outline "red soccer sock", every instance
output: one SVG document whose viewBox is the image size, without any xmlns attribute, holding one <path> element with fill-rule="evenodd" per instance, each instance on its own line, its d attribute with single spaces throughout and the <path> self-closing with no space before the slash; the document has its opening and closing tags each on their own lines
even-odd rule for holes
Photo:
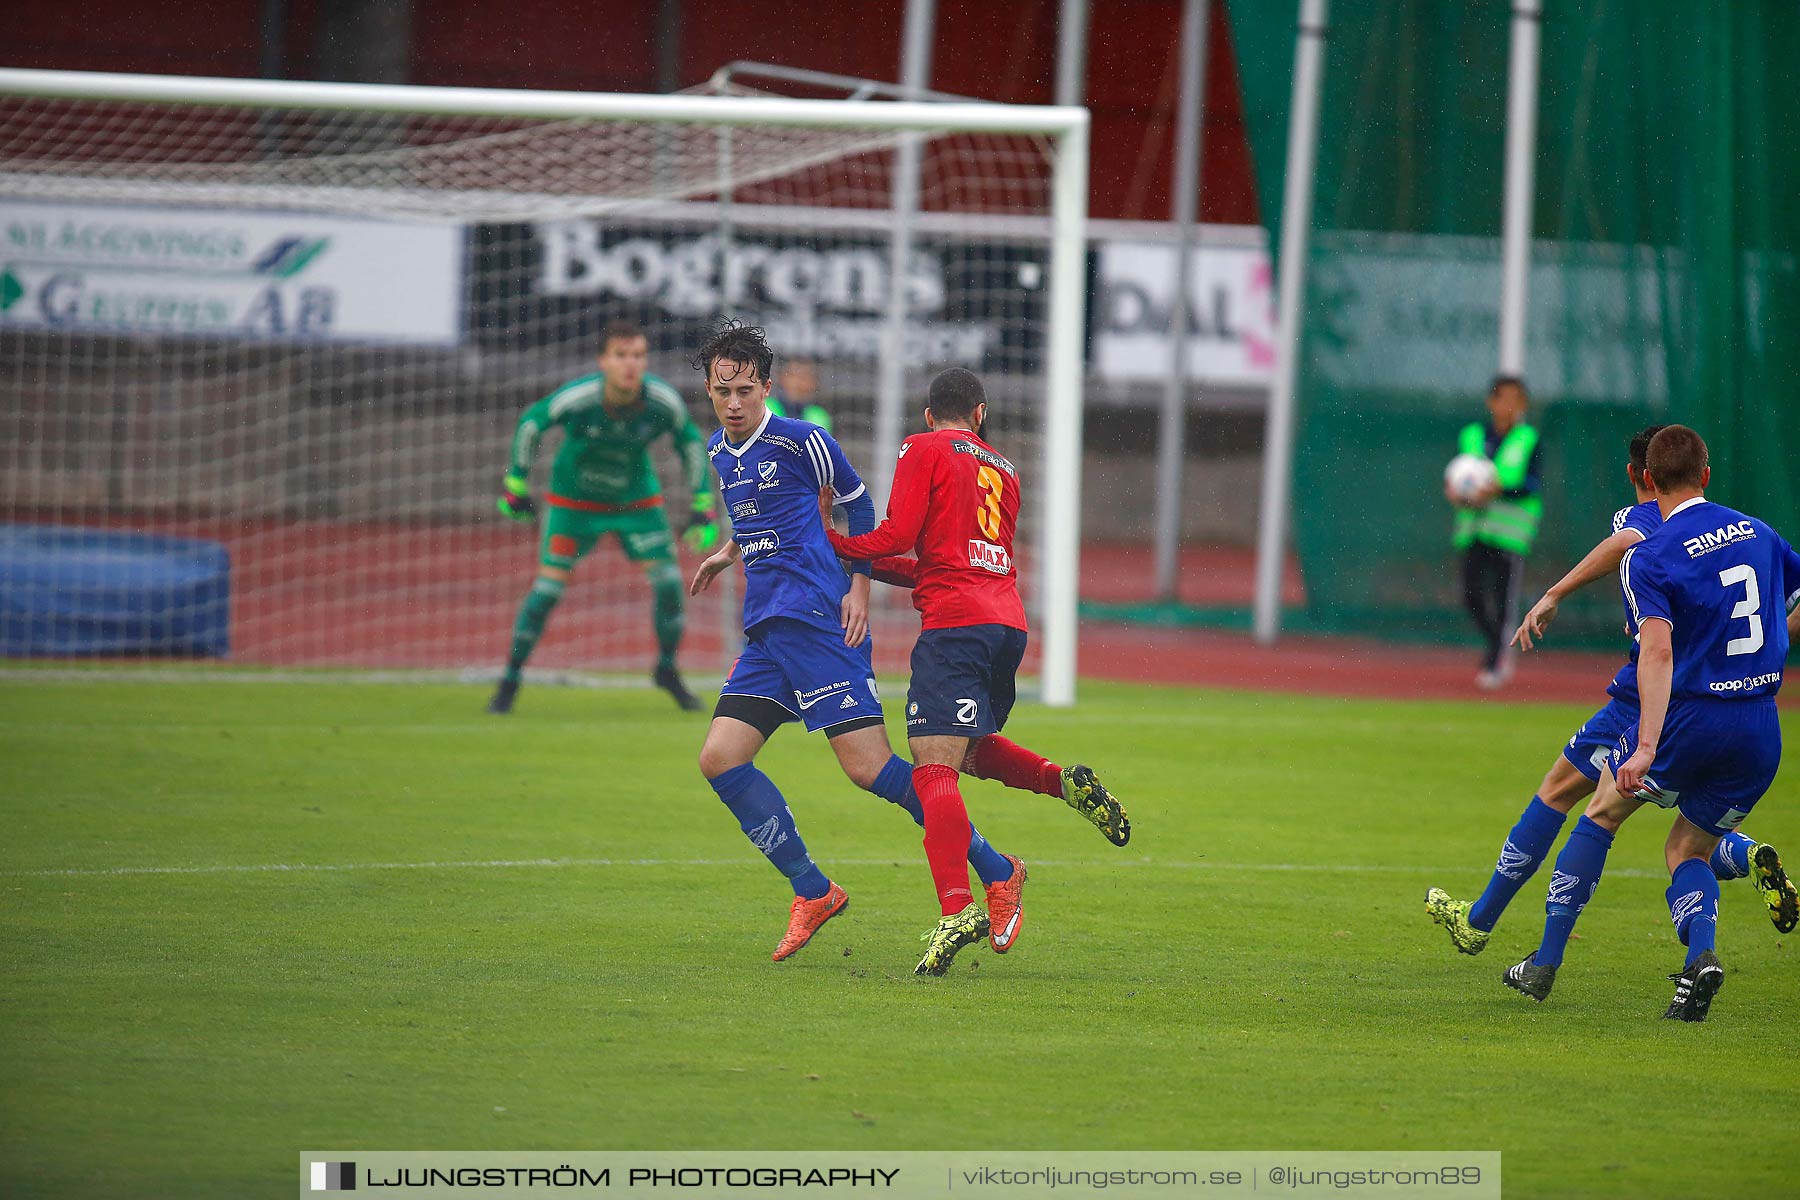
<svg viewBox="0 0 1800 1200">
<path fill-rule="evenodd" d="M 969 773 L 978 778 L 996 780 L 1009 787 L 1061 798 L 1062 794 L 1061 768 L 1033 751 L 995 733 L 976 740 L 969 758 Z"/>
<path fill-rule="evenodd" d="M 945 765 L 930 764 L 913 767 L 912 780 L 923 810 L 925 830 L 923 844 L 944 916 L 959 912 L 974 899 L 969 882 L 968 857 L 971 832 L 967 811 L 958 786 L 956 769 Z"/>
</svg>

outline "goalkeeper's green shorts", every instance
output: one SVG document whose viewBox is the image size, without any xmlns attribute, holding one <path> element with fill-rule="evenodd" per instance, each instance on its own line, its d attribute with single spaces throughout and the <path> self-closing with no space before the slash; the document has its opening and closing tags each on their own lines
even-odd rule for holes
<svg viewBox="0 0 1800 1200">
<path fill-rule="evenodd" d="M 675 556 L 673 537 L 661 506 L 621 512 L 597 513 L 545 504 L 539 560 L 543 566 L 569 570 L 607 533 L 617 533 L 624 555 L 632 562 L 672 561 Z"/>
</svg>

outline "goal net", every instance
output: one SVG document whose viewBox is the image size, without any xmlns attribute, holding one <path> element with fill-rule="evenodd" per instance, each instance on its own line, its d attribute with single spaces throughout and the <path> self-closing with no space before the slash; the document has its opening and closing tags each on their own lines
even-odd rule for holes
<svg viewBox="0 0 1800 1200">
<path fill-rule="evenodd" d="M 252 664 L 493 671 L 504 661 L 515 615 L 536 573 L 538 532 L 494 511 L 516 419 L 531 402 L 595 367 L 599 330 L 622 317 L 647 330 L 653 371 L 675 385 L 705 432 L 717 426 L 687 355 L 721 314 L 766 326 L 779 362 L 808 358 L 834 432 L 880 496 L 893 466 L 871 456 L 918 426 L 925 383 L 947 364 L 977 369 L 991 393 L 990 440 L 1020 464 L 1025 496 L 1019 547 L 1028 600 L 1072 694 L 1082 275 L 1079 242 L 1086 128 L 1060 109 L 800 100 L 751 93 L 634 97 L 1 72 L 0 100 L 0 618 L 8 657 L 74 654 L 217 656 Z M 581 560 L 530 667 L 642 674 L 654 658 L 650 590 L 611 538 Z M 738 623 L 731 592 L 690 603 L 682 660 L 698 684 L 715 679 Z M 904 595 L 877 609 L 878 668 L 901 671 L 917 625 Z M 659 445 L 656 458 L 677 527 L 686 505 L 674 455 Z M 882 361 L 897 346 L 902 369 L 884 395 Z M 545 485 L 555 436 L 540 448 L 533 486 Z M 917 204 L 897 194 L 917 153 Z M 1047 600 L 1046 561 L 1068 595 Z"/>
</svg>

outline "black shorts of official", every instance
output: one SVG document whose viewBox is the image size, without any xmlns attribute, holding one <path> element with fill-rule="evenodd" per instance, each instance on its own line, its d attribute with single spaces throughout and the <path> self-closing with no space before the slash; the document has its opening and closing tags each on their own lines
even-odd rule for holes
<svg viewBox="0 0 1800 1200">
<path fill-rule="evenodd" d="M 1016 701 L 1016 675 L 1027 645 L 1026 631 L 996 623 L 970 626 L 923 630 L 911 655 L 911 680 L 906 711 L 908 736 L 958 736 L 976 738 L 1000 731 L 1004 726 Z"/>
</svg>

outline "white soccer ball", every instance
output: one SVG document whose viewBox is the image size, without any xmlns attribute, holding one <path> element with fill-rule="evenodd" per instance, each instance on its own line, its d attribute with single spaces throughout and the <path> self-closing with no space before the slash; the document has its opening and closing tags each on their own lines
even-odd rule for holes
<svg viewBox="0 0 1800 1200">
<path fill-rule="evenodd" d="M 1444 473 L 1445 484 L 1452 497 L 1460 504 L 1473 505 L 1483 493 L 1498 482 L 1497 469 L 1492 461 L 1483 456 L 1465 453 L 1458 455 L 1449 462 Z"/>
</svg>

